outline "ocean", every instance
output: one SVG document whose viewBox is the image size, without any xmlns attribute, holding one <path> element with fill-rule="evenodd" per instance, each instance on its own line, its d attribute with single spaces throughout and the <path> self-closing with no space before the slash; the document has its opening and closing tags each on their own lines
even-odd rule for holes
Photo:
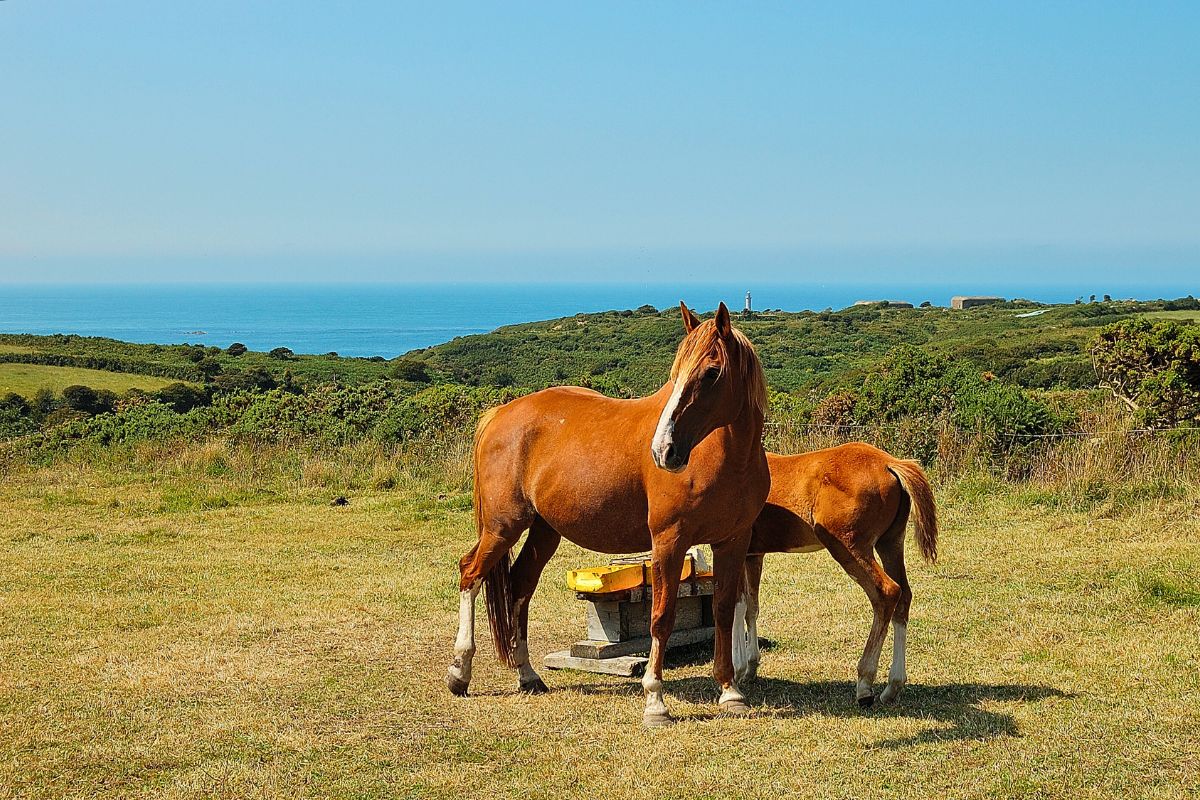
<svg viewBox="0 0 1200 800">
<path fill-rule="evenodd" d="M 133 342 L 166 344 L 188 342 L 225 347 L 237 340 L 257 351 L 286 346 L 299 353 L 336 352 L 345 356 L 395 356 L 463 336 L 487 332 L 504 325 L 614 309 L 632 309 L 647 304 L 660 308 L 675 306 L 682 299 L 702 313 L 725 301 L 733 311 L 742 309 L 746 290 L 752 291 L 755 309 L 813 310 L 840 309 L 860 299 L 887 299 L 948 305 L 951 294 L 986 293 L 961 287 L 870 284 L 777 285 L 748 283 L 741 285 L 691 284 L 565 284 L 203 285 L 0 285 L 0 332 L 45 334 L 62 333 L 109 337 Z M 1077 287 L 1049 286 L 1020 291 L 1013 287 L 990 287 L 988 292 L 1052 302 L 1070 302 L 1086 293 Z M 1146 299 L 1183 296 L 1196 289 L 1182 286 L 1108 287 L 1114 297 Z"/>
</svg>

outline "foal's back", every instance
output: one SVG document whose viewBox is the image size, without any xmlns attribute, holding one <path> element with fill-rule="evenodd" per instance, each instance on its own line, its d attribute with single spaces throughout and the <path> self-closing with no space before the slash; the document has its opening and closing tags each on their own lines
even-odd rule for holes
<svg viewBox="0 0 1200 800">
<path fill-rule="evenodd" d="M 768 499 L 755 524 L 750 553 L 786 552 L 809 552 L 825 549 L 813 529 L 816 524 L 830 531 L 855 531 L 860 536 L 871 539 L 881 536 L 894 521 L 904 499 L 903 489 L 888 466 L 897 459 L 884 451 L 865 443 L 851 443 L 788 457 L 767 452 L 771 483 Z"/>
</svg>

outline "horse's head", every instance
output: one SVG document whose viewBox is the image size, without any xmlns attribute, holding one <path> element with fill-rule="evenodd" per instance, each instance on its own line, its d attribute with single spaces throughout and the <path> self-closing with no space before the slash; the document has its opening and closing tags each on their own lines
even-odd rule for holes
<svg viewBox="0 0 1200 800">
<path fill-rule="evenodd" d="M 760 422 L 765 409 L 765 381 L 760 362 L 753 347 L 743 334 L 732 327 L 728 308 L 721 302 L 714 319 L 702 322 L 681 302 L 680 306 L 687 335 L 677 350 L 671 373 L 673 390 L 661 413 L 651 446 L 655 466 L 676 473 L 687 467 L 693 447 L 713 431 L 734 423 L 746 410 L 757 411 Z"/>
</svg>

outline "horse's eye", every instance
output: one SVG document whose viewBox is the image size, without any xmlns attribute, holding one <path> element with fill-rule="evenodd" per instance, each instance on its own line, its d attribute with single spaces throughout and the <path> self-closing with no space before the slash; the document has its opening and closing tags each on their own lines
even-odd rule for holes
<svg viewBox="0 0 1200 800">
<path fill-rule="evenodd" d="M 720 369 L 716 366 L 710 366 L 705 372 L 703 378 L 705 382 L 712 383 L 718 379 L 720 375 Z"/>
</svg>

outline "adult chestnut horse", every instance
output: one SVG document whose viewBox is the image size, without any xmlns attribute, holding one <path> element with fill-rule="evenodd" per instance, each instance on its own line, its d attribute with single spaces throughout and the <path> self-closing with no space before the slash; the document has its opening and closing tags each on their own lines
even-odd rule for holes
<svg viewBox="0 0 1200 800">
<path fill-rule="evenodd" d="M 642 682 L 646 696 L 644 722 L 652 727 L 672 721 L 663 699 L 662 668 L 664 653 L 674 622 L 678 586 L 686 551 L 695 544 L 712 544 L 716 582 L 714 676 L 721 688 L 720 707 L 728 712 L 745 712 L 749 709 L 735 682 L 731 648 L 733 618 L 753 522 L 768 495 L 769 473 L 761 440 L 765 413 L 765 380 L 757 353 L 743 334 L 732 327 L 728 310 L 722 303 L 713 319 L 702 323 L 681 303 L 686 336 L 679 346 L 666 384 L 654 395 L 637 399 L 614 399 L 580 387 L 553 387 L 512 401 L 483 415 L 476 432 L 474 496 L 478 541 L 460 561 L 460 626 L 446 683 L 455 695 L 467 694 L 474 651 L 474 602 L 482 582 L 498 657 L 518 670 L 520 691 L 544 692 L 547 688 L 531 666 L 527 641 L 528 606 L 542 571 L 563 536 L 585 548 L 609 554 L 651 550 L 652 594 L 650 661 Z M 515 562 L 510 564 L 509 552 L 526 529 L 529 535 Z"/>
<path fill-rule="evenodd" d="M 812 552 L 825 549 L 866 592 L 875 615 L 858 669 L 856 699 L 864 708 L 874 703 L 873 686 L 888 622 L 893 623 L 893 657 L 887 685 L 879 697 L 885 703 L 896 699 L 906 683 L 905 644 L 912 595 L 904 562 L 904 538 L 910 514 L 919 548 L 927 562 L 937 560 L 937 530 L 936 507 L 927 477 L 917 462 L 899 459 L 866 443 L 852 443 L 794 456 L 767 455 L 772 480 L 770 494 L 755 524 L 746 567 L 746 593 L 736 612 L 734 652 L 737 677 L 756 673 L 759 660 L 757 622 L 763 554 L 779 552 Z M 882 567 L 872 552 L 878 552 Z"/>
</svg>

